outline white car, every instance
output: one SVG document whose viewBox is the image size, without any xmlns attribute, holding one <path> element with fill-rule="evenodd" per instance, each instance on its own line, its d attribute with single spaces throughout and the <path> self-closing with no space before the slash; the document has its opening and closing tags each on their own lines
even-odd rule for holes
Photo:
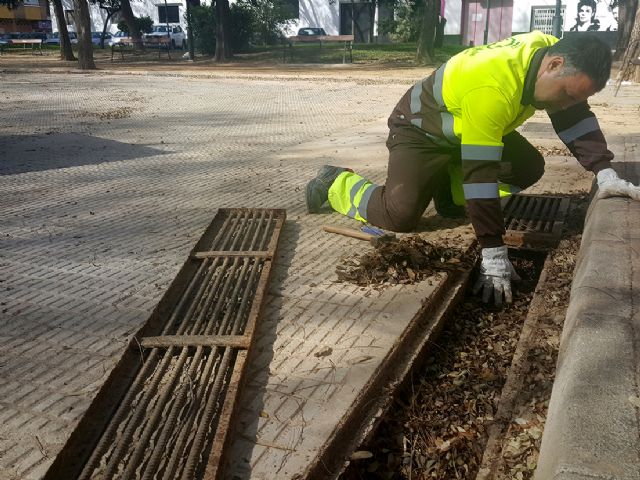
<svg viewBox="0 0 640 480">
<path fill-rule="evenodd" d="M 59 31 L 48 35 L 46 40 L 43 41 L 43 44 L 48 45 L 60 45 Z M 78 43 L 78 38 L 76 32 L 72 31 L 68 31 L 69 39 L 70 39 L 70 43 L 74 45 Z"/>
<path fill-rule="evenodd" d="M 179 25 L 167 25 L 154 25 L 152 32 L 144 35 L 144 39 L 170 36 L 171 40 L 171 44 L 172 48 L 180 48 L 185 49 L 187 45 L 185 32 L 183 30 Z"/>
<path fill-rule="evenodd" d="M 121 43 L 122 40 L 126 38 L 128 39 L 129 38 L 128 34 L 122 31 L 118 30 L 115 34 L 112 35 L 108 42 L 108 46 L 112 46 L 116 44 Z"/>
</svg>

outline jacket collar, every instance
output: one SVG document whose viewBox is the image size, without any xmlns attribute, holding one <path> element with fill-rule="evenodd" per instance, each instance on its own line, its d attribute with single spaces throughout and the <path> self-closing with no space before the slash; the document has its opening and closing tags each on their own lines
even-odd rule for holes
<svg viewBox="0 0 640 480">
<path fill-rule="evenodd" d="M 530 105 L 533 100 L 535 85 L 539 69 L 543 59 L 549 48 L 544 46 L 535 52 L 530 63 L 525 79 L 521 104 L 525 106 Z"/>
</svg>

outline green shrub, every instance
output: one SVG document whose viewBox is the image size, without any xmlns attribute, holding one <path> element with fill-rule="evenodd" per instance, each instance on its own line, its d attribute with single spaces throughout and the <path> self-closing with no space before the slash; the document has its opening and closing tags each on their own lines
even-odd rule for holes
<svg viewBox="0 0 640 480">
<path fill-rule="evenodd" d="M 139 32 L 144 33 L 151 33 L 153 25 L 153 20 L 148 16 L 144 16 L 142 17 L 135 17 L 135 21 L 138 28 Z M 118 29 L 128 34 L 129 30 L 127 23 L 122 19 L 117 25 Z"/>
<path fill-rule="evenodd" d="M 247 51 L 253 42 L 255 35 L 255 25 L 254 14 L 252 10 L 242 3 L 235 3 L 230 6 L 229 21 L 230 25 L 229 40 L 232 52 L 236 53 Z M 200 53 L 213 55 L 215 53 L 216 43 L 216 23 L 215 6 L 199 6 L 191 8 L 192 16 L 192 26 L 195 44 L 195 49 Z"/>
<path fill-rule="evenodd" d="M 410 42 L 414 42 L 418 40 L 421 25 L 423 5 L 415 0 L 399 0 L 393 4 L 394 14 L 394 19 L 386 19 L 379 22 L 378 27 L 380 34 L 387 34 L 392 42 L 397 42 L 401 43 Z"/>
<path fill-rule="evenodd" d="M 216 36 L 215 7 L 212 4 L 211 6 L 195 6 L 190 9 L 192 17 L 191 27 L 193 31 L 194 47 L 199 53 L 206 54 L 215 54 Z"/>
</svg>

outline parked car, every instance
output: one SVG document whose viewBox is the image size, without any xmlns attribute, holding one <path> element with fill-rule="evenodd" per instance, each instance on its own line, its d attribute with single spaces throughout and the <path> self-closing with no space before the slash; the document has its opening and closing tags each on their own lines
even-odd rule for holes
<svg viewBox="0 0 640 480">
<path fill-rule="evenodd" d="M 178 47 L 184 49 L 186 48 L 186 37 L 185 33 L 182 28 L 178 25 L 154 25 L 152 32 L 144 35 L 143 39 L 156 38 L 161 37 L 165 37 L 169 36 L 171 38 L 171 42 L 172 48 Z"/>
<path fill-rule="evenodd" d="M 40 39 L 44 42 L 47 38 L 47 34 L 43 32 L 27 32 L 25 33 L 21 33 L 20 36 L 21 39 Z"/>
<path fill-rule="evenodd" d="M 6 44 L 11 44 L 12 40 L 24 38 L 25 37 L 22 37 L 23 33 L 17 32 L 12 32 L 8 33 L 2 34 L 1 38 L 5 45 Z"/>
<path fill-rule="evenodd" d="M 92 35 L 92 44 L 98 46 L 100 45 L 103 34 L 102 32 L 92 32 L 91 37 Z M 104 43 L 105 45 L 109 45 L 109 41 L 110 41 L 112 37 L 111 33 L 105 31 L 104 36 Z"/>
<path fill-rule="evenodd" d="M 50 34 L 47 38 L 43 43 L 47 45 L 60 45 L 59 31 L 54 33 Z M 68 31 L 69 36 L 71 45 L 72 44 L 77 44 L 78 42 L 77 36 L 76 32 Z"/>
<path fill-rule="evenodd" d="M 324 29 L 323 28 L 315 27 L 305 27 L 299 29 L 297 35 L 300 36 L 323 36 L 327 35 Z"/>
<path fill-rule="evenodd" d="M 129 37 L 128 33 L 119 30 L 114 34 L 112 35 L 108 42 L 109 47 L 119 43 L 124 39 Z"/>
</svg>

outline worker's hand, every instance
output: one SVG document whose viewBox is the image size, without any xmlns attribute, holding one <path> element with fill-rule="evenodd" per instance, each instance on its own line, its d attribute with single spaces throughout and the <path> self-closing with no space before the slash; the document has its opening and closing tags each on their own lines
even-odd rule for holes
<svg viewBox="0 0 640 480">
<path fill-rule="evenodd" d="M 482 301 L 487 304 L 493 292 L 494 301 L 497 306 L 502 306 L 503 295 L 507 303 L 512 303 L 512 298 L 511 281 L 519 281 L 520 279 L 509 259 L 507 246 L 501 246 L 499 247 L 482 249 L 482 260 L 479 278 L 473 288 L 473 294 L 478 293 L 482 288 Z"/>
<path fill-rule="evenodd" d="M 629 182 L 618 177 L 617 173 L 611 168 L 600 170 L 597 175 L 598 191 L 598 198 L 619 197 L 628 197 L 635 200 L 640 200 L 640 187 L 636 186 Z"/>
</svg>

